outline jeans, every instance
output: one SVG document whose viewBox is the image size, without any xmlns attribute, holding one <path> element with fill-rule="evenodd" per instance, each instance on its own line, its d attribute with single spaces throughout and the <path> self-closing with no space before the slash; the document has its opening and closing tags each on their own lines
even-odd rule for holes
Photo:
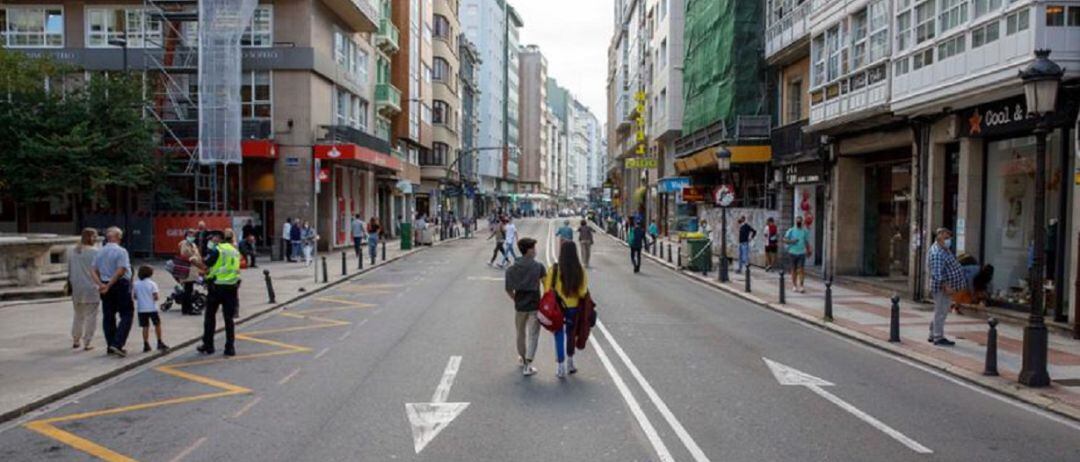
<svg viewBox="0 0 1080 462">
<path fill-rule="evenodd" d="M 944 338 L 944 325 L 952 303 L 951 297 L 943 291 L 933 292 L 934 310 L 933 320 L 930 325 L 930 336 L 932 340 Z"/>
<path fill-rule="evenodd" d="M 495 260 L 500 253 L 504 255 L 504 262 L 505 260 L 505 242 L 496 242 L 495 248 L 492 255 L 491 259 L 489 263 L 494 263 Z"/>
<path fill-rule="evenodd" d="M 558 363 L 563 363 L 566 357 L 573 357 L 575 350 L 575 331 L 574 322 L 578 312 L 578 308 L 568 308 L 564 310 L 564 327 L 554 333 L 557 359 Z"/>
<path fill-rule="evenodd" d="M 504 243 L 504 247 L 503 264 L 510 263 L 519 259 L 514 250 L 514 244 L 508 241 Z"/>
<path fill-rule="evenodd" d="M 203 345 L 205 349 L 210 350 L 214 349 L 214 336 L 216 329 L 216 317 L 219 307 L 221 307 L 226 331 L 226 342 L 225 347 L 226 351 L 234 349 L 235 331 L 234 316 L 238 311 L 237 285 L 219 285 L 211 284 L 206 308 L 204 315 Z"/>
<path fill-rule="evenodd" d="M 515 318 L 517 351 L 520 357 L 526 362 L 531 362 L 534 358 L 537 347 L 540 327 L 536 311 L 531 311 L 525 312 L 517 311 Z"/>
<path fill-rule="evenodd" d="M 581 259 L 585 267 L 589 267 L 591 258 L 591 250 L 592 242 L 580 242 Z"/>
<path fill-rule="evenodd" d="M 291 248 L 291 244 L 288 238 L 281 238 L 281 260 L 292 261 Z"/>
<path fill-rule="evenodd" d="M 116 282 L 102 297 L 103 331 L 108 346 L 123 349 L 126 343 L 132 324 L 134 313 L 134 306 L 130 280 L 122 279 Z M 119 321 L 117 324 L 117 316 L 119 316 Z"/>
<path fill-rule="evenodd" d="M 641 262 L 641 258 L 642 248 L 634 248 L 632 247 L 630 251 L 630 257 L 634 272 L 636 273 L 640 271 Z"/>
<path fill-rule="evenodd" d="M 750 251 L 750 243 L 739 243 L 739 249 L 738 272 L 742 272 L 745 267 L 749 265 Z"/>
<path fill-rule="evenodd" d="M 301 257 L 301 241 L 297 240 L 295 241 L 291 241 L 291 256 L 290 261 Z"/>
<path fill-rule="evenodd" d="M 376 261 L 376 255 L 377 251 L 378 239 L 376 238 L 369 238 L 368 243 L 369 254 L 370 264 L 374 265 Z"/>
<path fill-rule="evenodd" d="M 364 237 L 353 237 L 354 245 L 354 251 L 357 257 L 358 258 L 362 258 L 362 249 L 364 241 Z"/>
</svg>

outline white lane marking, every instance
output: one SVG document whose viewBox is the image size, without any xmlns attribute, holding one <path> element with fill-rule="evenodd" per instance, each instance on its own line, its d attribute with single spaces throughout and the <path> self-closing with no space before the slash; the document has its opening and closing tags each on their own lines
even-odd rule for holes
<svg viewBox="0 0 1080 462">
<path fill-rule="evenodd" d="M 709 459 L 691 436 L 646 379 L 615 339 L 613 335 L 604 326 L 598 319 L 595 325 L 607 339 L 618 357 L 622 360 L 640 386 L 676 434 L 696 462 L 708 462 Z"/>
<path fill-rule="evenodd" d="M 345 332 L 339 337 L 339 341 L 343 341 L 348 338 L 352 334 L 352 330 L 349 330 Z"/>
<path fill-rule="evenodd" d="M 780 384 L 784 386 L 801 386 L 810 390 L 875 428 L 920 454 L 931 454 L 933 451 L 889 426 L 825 390 L 823 387 L 834 385 L 825 380 L 768 359 L 762 358 Z"/>
<path fill-rule="evenodd" d="M 257 396 L 250 400 L 231 417 L 238 418 L 245 414 L 248 411 L 259 402 L 260 402 L 262 398 L 261 396 Z"/>
<path fill-rule="evenodd" d="M 451 356 L 444 371 L 443 375 L 432 397 L 431 402 L 425 403 L 405 403 L 407 419 L 410 423 L 414 444 L 414 449 L 417 455 L 444 429 L 463 411 L 471 404 L 467 402 L 446 403 L 451 387 L 460 367 L 462 356 Z"/>
<path fill-rule="evenodd" d="M 636 398 L 632 394 L 622 377 L 615 368 L 598 341 L 594 335 L 589 340 L 606 370 L 611 377 L 621 395 L 635 418 L 656 452 L 660 461 L 673 462 L 674 458 L 649 419 L 645 414 Z M 545 256 L 550 267 L 554 258 L 554 249 L 552 245 L 552 222 L 548 221 Z M 613 341 L 613 337 L 607 334 L 608 341 Z M 596 326 L 600 326 L 599 320 Z"/>
<path fill-rule="evenodd" d="M 595 337 L 591 337 L 589 341 L 596 352 L 606 370 L 612 378 L 618 390 L 626 402 L 632 413 L 656 452 L 660 461 L 673 462 L 674 458 L 643 411 L 640 405 L 627 386 L 621 376 L 617 371 Z"/>
<path fill-rule="evenodd" d="M 170 462 L 179 462 L 187 456 L 192 452 L 200 447 L 206 442 L 207 438 L 205 436 L 199 438 L 193 442 L 193 444 L 189 446 L 175 456 Z"/>
<path fill-rule="evenodd" d="M 329 347 L 323 349 L 312 358 L 314 359 L 318 359 L 327 353 L 330 349 Z"/>
<path fill-rule="evenodd" d="M 298 367 L 286 376 L 282 378 L 282 379 L 278 381 L 278 385 L 283 385 L 289 381 L 300 372 L 301 369 Z"/>
</svg>

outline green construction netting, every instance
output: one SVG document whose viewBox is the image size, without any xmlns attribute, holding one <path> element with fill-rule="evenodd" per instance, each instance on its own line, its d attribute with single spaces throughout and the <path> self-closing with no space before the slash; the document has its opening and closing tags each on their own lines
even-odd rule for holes
<svg viewBox="0 0 1080 462">
<path fill-rule="evenodd" d="M 743 0 L 687 0 L 684 33 L 685 54 L 683 79 L 684 101 L 683 134 L 690 134 L 719 120 L 724 120 L 731 127 L 736 115 L 761 115 L 767 112 L 763 57 L 763 2 Z"/>
</svg>

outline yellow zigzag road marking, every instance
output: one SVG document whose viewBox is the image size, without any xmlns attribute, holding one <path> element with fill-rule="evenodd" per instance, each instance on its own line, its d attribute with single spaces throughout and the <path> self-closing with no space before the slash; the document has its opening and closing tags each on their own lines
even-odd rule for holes
<svg viewBox="0 0 1080 462">
<path fill-rule="evenodd" d="M 375 307 L 371 304 L 323 297 L 317 300 L 346 304 L 350 306 L 300 310 L 278 313 L 279 316 L 318 322 L 309 325 L 259 330 L 236 334 L 236 339 L 275 347 L 279 350 L 239 355 L 231 358 L 209 358 L 159 366 L 155 370 L 171 376 L 222 390 L 214 392 L 86 412 L 32 421 L 24 425 L 28 429 L 63 443 L 88 454 L 110 462 L 135 462 L 132 458 L 116 452 L 90 440 L 61 429 L 56 424 L 91 418 L 138 411 L 164 406 L 175 405 L 230 396 L 253 393 L 252 389 L 181 370 L 181 368 L 227 361 L 243 360 L 310 352 L 312 348 L 256 337 L 262 335 L 343 326 L 352 322 L 307 315 L 303 313 L 330 312 Z"/>
</svg>

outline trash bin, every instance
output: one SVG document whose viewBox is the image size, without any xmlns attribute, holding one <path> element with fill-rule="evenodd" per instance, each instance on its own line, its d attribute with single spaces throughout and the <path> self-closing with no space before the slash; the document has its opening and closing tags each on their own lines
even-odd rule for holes
<svg viewBox="0 0 1080 462">
<path fill-rule="evenodd" d="M 684 248 L 685 256 L 684 265 L 689 271 L 700 272 L 711 268 L 711 251 L 710 240 L 703 238 L 692 238 L 684 240 Z"/>
<path fill-rule="evenodd" d="M 413 236 L 411 223 L 404 222 L 400 224 L 400 246 L 401 250 L 411 250 L 413 246 L 412 238 Z"/>
</svg>

